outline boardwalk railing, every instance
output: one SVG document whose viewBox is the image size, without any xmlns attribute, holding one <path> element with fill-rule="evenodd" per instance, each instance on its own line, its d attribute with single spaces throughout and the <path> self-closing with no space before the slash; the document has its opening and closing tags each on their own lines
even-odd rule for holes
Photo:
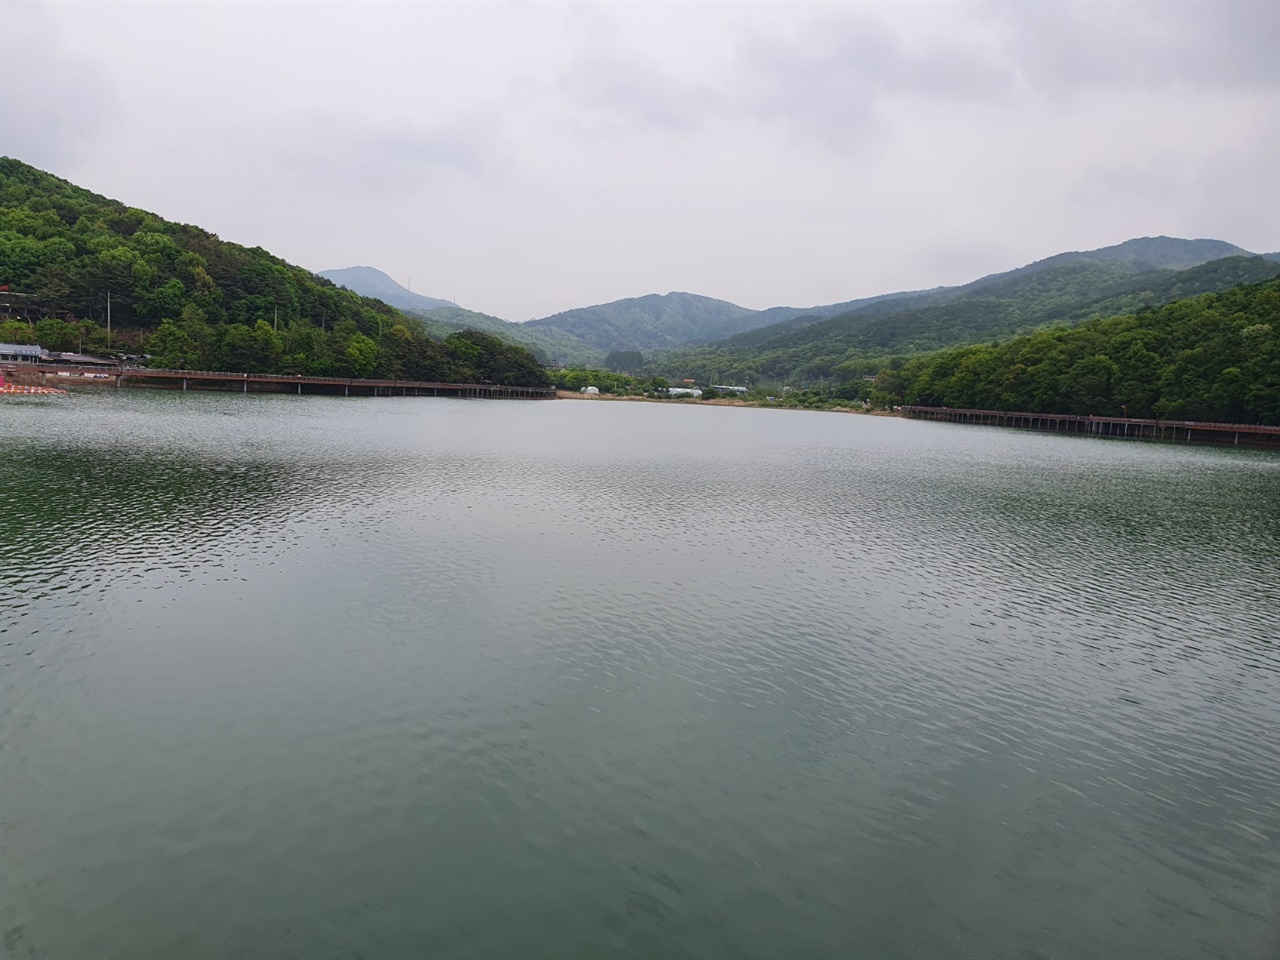
<svg viewBox="0 0 1280 960">
<path fill-rule="evenodd" d="M 1173 442 L 1225 444 L 1259 446 L 1280 449 L 1280 426 L 1088 416 L 916 406 L 903 406 L 901 411 L 910 418 L 970 424 L 1010 427 L 1118 438 L 1163 440 Z"/>
<path fill-rule="evenodd" d="M 259 392 L 323 393 L 362 396 L 443 396 L 500 399 L 554 399 L 555 387 L 525 387 L 486 383 L 452 383 L 404 380 L 370 379 L 267 373 L 238 373 L 223 371 L 163 369 L 122 364 L 118 365 L 8 361 L 4 367 L 17 373 L 39 373 L 42 385 L 52 378 L 75 378 L 113 381 L 115 386 L 122 386 L 125 380 L 168 381 L 184 390 L 197 385 L 241 385 L 241 392 L 249 393 L 251 384 Z"/>
</svg>

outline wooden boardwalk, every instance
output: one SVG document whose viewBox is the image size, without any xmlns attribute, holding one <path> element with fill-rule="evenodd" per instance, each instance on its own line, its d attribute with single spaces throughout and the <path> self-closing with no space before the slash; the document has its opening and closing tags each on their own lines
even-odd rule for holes
<svg viewBox="0 0 1280 960">
<path fill-rule="evenodd" d="M 1143 439 L 1172 442 L 1240 445 L 1280 449 L 1280 426 L 1144 419 L 1120 417 L 1106 417 L 915 406 L 903 406 L 901 411 L 909 418 L 969 424 L 996 426 L 1127 439 Z"/>
<path fill-rule="evenodd" d="M 498 399 L 555 399 L 555 387 L 524 387 L 485 383 L 464 384 L 420 381 L 369 379 L 278 374 L 249 374 L 220 371 L 173 370 L 124 365 L 94 365 L 63 363 L 33 363 L 11 362 L 4 365 L 7 371 L 25 378 L 38 377 L 41 385 L 69 386 L 79 384 L 94 384 L 108 386 L 165 386 L 171 389 L 206 389 L 231 390 L 245 393 L 260 392 L 357 396 L 423 396 Z"/>
</svg>

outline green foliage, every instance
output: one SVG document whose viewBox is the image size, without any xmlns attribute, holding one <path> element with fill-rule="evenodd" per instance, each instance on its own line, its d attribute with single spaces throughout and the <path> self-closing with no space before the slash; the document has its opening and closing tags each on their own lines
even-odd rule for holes
<svg viewBox="0 0 1280 960">
<path fill-rule="evenodd" d="M 651 295 L 571 310 L 521 324 L 531 334 L 552 334 L 570 338 L 593 353 L 588 362 L 598 365 L 609 351 L 636 351 L 674 347 L 694 341 L 712 341 L 766 324 L 771 321 L 764 314 L 723 301 L 687 293 L 672 293 L 664 295 Z"/>
<path fill-rule="evenodd" d="M 32 327 L 0 319 L 0 332 L 54 349 L 103 348 L 109 295 L 113 347 L 150 352 L 154 366 L 215 368 L 239 372 L 278 372 L 435 380 L 484 378 L 496 383 L 535 385 L 549 381 L 534 358 L 518 346 L 485 347 L 479 368 L 465 340 L 452 342 L 465 356 L 430 338 L 422 324 L 383 303 L 354 294 L 262 250 L 225 242 L 198 227 L 173 223 L 87 191 L 13 159 L 0 157 L 0 283 L 31 297 L 43 318 Z"/>
<path fill-rule="evenodd" d="M 630 350 L 626 351 L 613 351 L 606 356 L 604 363 L 605 368 L 611 371 L 635 374 L 643 368 L 643 357 L 641 351 Z"/>
<path fill-rule="evenodd" d="M 193 369 L 198 366 L 200 358 L 195 342 L 185 330 L 181 329 L 172 321 L 164 321 L 150 339 L 149 346 L 151 357 L 149 366 L 167 369 Z"/>
<path fill-rule="evenodd" d="M 551 329 L 537 329 L 526 323 L 515 323 L 485 314 L 454 306 L 447 306 L 413 314 L 429 334 L 443 338 L 454 332 L 473 330 L 491 334 L 505 341 L 517 343 L 529 350 L 545 367 L 553 357 L 556 363 L 577 366 L 591 366 L 599 363 L 603 354 L 586 345 L 574 337 Z"/>
<path fill-rule="evenodd" d="M 361 333 L 357 332 L 349 339 L 345 352 L 345 368 L 344 372 L 353 377 L 363 378 L 371 376 L 376 369 L 378 356 L 377 343 Z"/>
<path fill-rule="evenodd" d="M 669 383 L 661 377 L 648 378 L 590 368 L 575 368 L 573 369 L 562 369 L 554 373 L 554 382 L 558 389 L 579 391 L 588 386 L 595 386 L 601 393 L 624 396 L 652 395 L 659 392 L 665 396 Z"/>
<path fill-rule="evenodd" d="M 871 398 L 880 405 L 906 404 L 1004 410 L 1280 424 L 1280 282 L 1279 278 L 1121 316 L 1092 320 L 1077 327 L 1044 330 L 1000 344 L 952 348 L 901 361 L 877 376 Z"/>
<path fill-rule="evenodd" d="M 479 331 L 463 331 L 446 337 L 444 344 L 460 361 L 462 372 L 461 379 L 468 382 L 490 382 L 524 386 L 549 386 L 552 380 L 530 353 L 520 346 L 505 343 L 496 337 Z"/>
<path fill-rule="evenodd" d="M 1261 257 L 1233 256 L 1183 270 L 1154 269 L 1137 272 L 1127 263 L 1079 259 L 1068 254 L 1049 265 L 1022 269 L 953 290 L 877 300 L 842 315 L 808 322 L 793 319 L 716 343 L 650 358 L 653 369 L 718 383 L 731 382 L 751 384 L 773 381 L 804 387 L 820 383 L 838 383 L 874 372 L 887 358 L 963 344 L 985 342 L 1052 326 L 1117 315 L 1207 292 L 1220 292 L 1242 283 L 1257 283 L 1280 274 L 1280 266 Z"/>
</svg>

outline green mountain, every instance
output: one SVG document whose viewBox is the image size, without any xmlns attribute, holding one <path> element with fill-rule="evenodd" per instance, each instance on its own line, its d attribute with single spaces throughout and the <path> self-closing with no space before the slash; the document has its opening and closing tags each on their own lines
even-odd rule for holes
<svg viewBox="0 0 1280 960">
<path fill-rule="evenodd" d="M 1104 263 L 1122 264 L 1138 272 L 1163 269 L 1183 270 L 1214 260 L 1237 256 L 1254 256 L 1251 252 L 1229 243 L 1211 239 L 1186 239 L 1157 236 L 1131 239 L 1120 244 L 1091 251 L 1063 253 L 1021 268 L 1024 271 L 1033 271 L 1062 263 L 1086 261 Z"/>
<path fill-rule="evenodd" d="M 1188 269 L 1217 259 L 1252 254 L 1224 241 L 1147 237 L 1096 250 L 1064 253 L 1009 271 L 984 277 L 962 286 L 899 292 L 861 299 L 805 308 L 782 306 L 756 311 L 723 301 L 686 293 L 646 296 L 570 310 L 520 325 L 526 330 L 543 334 L 554 331 L 560 338 L 556 346 L 546 346 L 547 355 L 563 362 L 570 342 L 581 345 L 574 362 L 598 362 L 608 352 L 637 350 L 647 352 L 732 339 L 735 345 L 762 344 L 833 318 L 856 313 L 864 318 L 948 303 L 984 289 L 1001 300 L 1010 284 L 1027 283 L 1057 290 L 1047 295 L 1063 297 L 1073 303 L 1108 293 L 1115 284 L 1139 274 Z M 940 343 L 963 342 L 970 334 L 960 330 L 960 336 L 948 339 L 944 334 Z M 1033 282 L 1030 278 L 1042 273 L 1049 276 Z"/>
<path fill-rule="evenodd" d="M 377 299 L 402 310 L 423 311 L 456 306 L 449 301 L 414 293 L 399 284 L 384 272 L 368 266 L 355 266 L 321 271 L 316 275 L 329 280 L 335 284 L 366 297 Z"/>
<path fill-rule="evenodd" d="M 440 342 L 428 336 L 420 323 L 382 302 L 357 295 L 263 250 L 226 242 L 198 227 L 174 223 L 98 195 L 11 158 L 0 158 L 0 284 L 11 288 L 0 311 L 0 341 L 37 342 L 50 349 L 114 348 L 151 353 L 156 366 L 326 375 L 391 377 L 443 381 L 488 381 L 518 385 L 546 385 L 550 381 L 531 353 L 479 332 L 453 333 Z M 112 328 L 105 327 L 109 304 Z"/>
<path fill-rule="evenodd" d="M 1067 254 L 955 288 L 873 303 L 835 317 L 794 319 L 706 346 L 682 349 L 651 358 L 651 364 L 658 372 L 721 382 L 755 383 L 766 379 L 802 383 L 837 380 L 871 371 L 885 357 L 1007 337 L 1048 325 L 1075 323 L 1093 317 L 1114 315 L 1203 293 L 1225 290 L 1238 284 L 1259 282 L 1280 274 L 1280 265 L 1257 256 L 1229 256 L 1183 270 L 1150 267 L 1150 260 L 1108 253 L 1126 248 L 1129 254 L 1144 250 L 1144 241 L 1131 242 L 1089 254 Z M 1231 245 L 1207 246 L 1215 241 L 1177 241 L 1188 244 L 1203 244 L 1202 253 L 1213 253 Z M 1168 244 L 1156 244 L 1169 255 Z"/>
<path fill-rule="evenodd" d="M 663 295 L 651 295 L 571 310 L 527 322 L 523 326 L 533 331 L 568 334 L 602 355 L 612 351 L 633 350 L 644 351 L 698 341 L 718 340 L 758 325 L 760 313 L 720 300 L 687 293 L 674 292 Z"/>
<path fill-rule="evenodd" d="M 376 268 L 360 266 L 321 271 L 318 275 L 340 286 L 367 297 L 375 298 L 416 316 L 424 329 L 433 336 L 444 337 L 451 333 L 466 330 L 482 331 L 510 343 L 520 344 L 533 352 L 544 362 L 578 366 L 591 366 L 601 364 L 605 352 L 573 334 L 551 325 L 517 323 L 463 308 L 450 302 L 413 293 Z"/>
<path fill-rule="evenodd" d="M 446 336 L 451 332 L 470 329 L 486 332 L 507 342 L 522 345 L 547 365 L 553 364 L 565 366 L 598 366 L 603 360 L 598 352 L 571 335 L 552 330 L 529 329 L 527 324 L 511 322 L 489 315 L 452 306 L 414 313 L 428 332 L 436 336 Z"/>
<path fill-rule="evenodd" d="M 1048 329 L 999 344 L 958 347 L 918 356 L 877 376 L 872 397 L 880 402 L 1035 412 L 1187 419 L 1280 425 L 1280 277 L 1260 283 L 1234 287 L 1221 293 L 1201 295 L 1128 315 L 1094 319 L 1073 327 Z"/>
</svg>

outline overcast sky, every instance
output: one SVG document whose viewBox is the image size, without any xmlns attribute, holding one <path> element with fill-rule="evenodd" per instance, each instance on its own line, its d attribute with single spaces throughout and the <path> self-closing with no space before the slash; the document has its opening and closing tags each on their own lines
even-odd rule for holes
<svg viewBox="0 0 1280 960">
<path fill-rule="evenodd" d="M 827 303 L 895 290 L 958 283 L 1070 249 L 1088 249 L 1146 235 L 1219 238 L 1262 253 L 1280 248 L 1280 3 L 766 4 L 46 3 L 0 0 L 0 150 L 98 192 L 315 269 L 369 264 L 424 293 L 515 321 L 628 296 L 684 289 L 754 307 Z"/>
</svg>

